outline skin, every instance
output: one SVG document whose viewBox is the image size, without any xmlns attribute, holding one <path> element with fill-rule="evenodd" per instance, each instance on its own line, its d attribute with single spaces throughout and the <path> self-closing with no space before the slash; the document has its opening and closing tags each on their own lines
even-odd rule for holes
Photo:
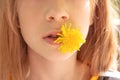
<svg viewBox="0 0 120 80">
<path fill-rule="evenodd" d="M 44 36 L 48 33 L 54 31 L 60 31 L 61 25 L 65 22 L 72 22 L 74 28 L 78 27 L 80 28 L 82 33 L 85 39 L 88 33 L 90 22 L 90 0 L 18 0 L 17 10 L 19 19 L 20 27 L 23 38 L 27 44 L 28 46 L 28 51 L 29 65 L 30 75 L 26 78 L 29 80 L 84 80 L 83 77 L 89 73 L 88 71 L 89 71 L 87 66 L 82 64 L 79 62 L 78 62 L 76 58 L 77 54 L 76 52 L 69 54 L 62 55 L 60 51 L 58 51 L 58 45 L 51 45 L 49 44 L 41 38 Z M 90 77 L 86 77 L 85 79 L 86 80 Z M 78 77 L 79 75 L 79 79 Z"/>
</svg>

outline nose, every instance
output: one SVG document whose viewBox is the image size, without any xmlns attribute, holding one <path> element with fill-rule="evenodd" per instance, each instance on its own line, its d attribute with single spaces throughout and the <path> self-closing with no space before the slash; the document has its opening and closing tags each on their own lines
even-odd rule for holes
<svg viewBox="0 0 120 80">
<path fill-rule="evenodd" d="M 52 10 L 48 12 L 46 16 L 47 21 L 54 21 L 58 22 L 67 21 L 69 19 L 69 15 L 68 15 L 67 11 L 63 10 Z"/>
</svg>

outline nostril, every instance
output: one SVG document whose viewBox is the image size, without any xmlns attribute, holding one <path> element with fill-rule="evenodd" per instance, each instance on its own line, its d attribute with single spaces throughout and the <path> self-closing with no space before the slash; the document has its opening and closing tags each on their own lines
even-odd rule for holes
<svg viewBox="0 0 120 80">
<path fill-rule="evenodd" d="M 54 20 L 54 17 L 50 16 L 48 19 L 50 20 Z"/>
<path fill-rule="evenodd" d="M 62 16 L 62 19 L 65 20 L 67 19 L 67 16 Z"/>
</svg>

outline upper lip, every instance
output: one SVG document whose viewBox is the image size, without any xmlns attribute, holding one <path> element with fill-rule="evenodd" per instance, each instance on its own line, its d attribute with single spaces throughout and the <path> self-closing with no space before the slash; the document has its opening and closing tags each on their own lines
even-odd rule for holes
<svg viewBox="0 0 120 80">
<path fill-rule="evenodd" d="M 60 31 L 53 31 L 46 33 L 43 37 L 43 39 L 51 35 L 58 35 L 56 34 L 60 33 Z"/>
</svg>

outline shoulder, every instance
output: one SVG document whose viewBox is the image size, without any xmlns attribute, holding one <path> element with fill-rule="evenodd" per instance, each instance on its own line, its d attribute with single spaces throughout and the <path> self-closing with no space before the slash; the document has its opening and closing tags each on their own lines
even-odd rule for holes
<svg viewBox="0 0 120 80">
<path fill-rule="evenodd" d="M 104 72 L 100 73 L 100 76 L 98 80 L 120 80 L 120 72 L 114 71 L 116 72 L 107 71 L 109 72 Z"/>
</svg>

